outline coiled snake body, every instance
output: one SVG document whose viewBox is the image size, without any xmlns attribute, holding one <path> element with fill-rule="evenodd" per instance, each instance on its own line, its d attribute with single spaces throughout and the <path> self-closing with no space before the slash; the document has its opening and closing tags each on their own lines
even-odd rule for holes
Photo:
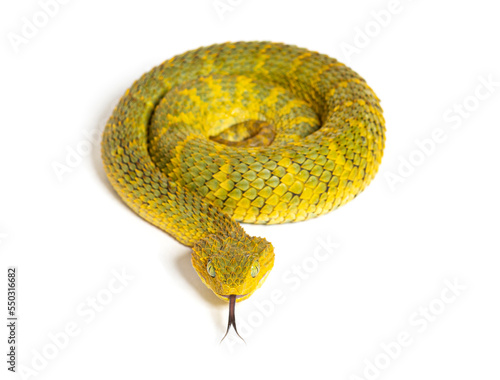
<svg viewBox="0 0 500 380">
<path fill-rule="evenodd" d="M 234 325 L 234 303 L 250 296 L 263 282 L 274 264 L 273 246 L 262 238 L 248 236 L 238 222 L 268 224 L 301 221 L 330 212 L 352 199 L 364 189 L 373 178 L 381 161 L 384 145 L 384 121 L 378 99 L 364 80 L 349 68 L 330 57 L 293 46 L 267 42 L 237 42 L 205 47 L 179 55 L 156 67 L 136 81 L 121 99 L 108 122 L 103 135 L 102 155 L 108 178 L 122 199 L 140 216 L 168 233 L 180 242 L 193 248 L 192 263 L 201 279 L 218 297 L 231 302 L 230 325 Z"/>
</svg>

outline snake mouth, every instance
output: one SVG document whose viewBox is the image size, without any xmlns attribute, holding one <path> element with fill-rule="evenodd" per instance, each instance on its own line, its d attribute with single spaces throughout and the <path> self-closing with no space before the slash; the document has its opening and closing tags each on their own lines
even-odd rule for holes
<svg viewBox="0 0 500 380">
<path fill-rule="evenodd" d="M 222 342 L 226 337 L 229 331 L 232 325 L 234 329 L 239 338 L 243 340 L 243 342 L 245 342 L 243 338 L 240 335 L 237 330 L 235 318 L 235 309 L 236 299 L 239 297 L 243 297 L 246 295 L 231 295 L 227 296 L 223 296 L 229 298 L 229 313 L 227 329 L 225 334 L 221 340 L 220 342 Z"/>
<path fill-rule="evenodd" d="M 248 296 L 250 294 L 248 293 L 241 295 L 220 295 L 223 297 L 228 299 L 229 301 L 230 299 L 230 297 L 234 296 L 235 298 L 236 299 Z"/>
</svg>

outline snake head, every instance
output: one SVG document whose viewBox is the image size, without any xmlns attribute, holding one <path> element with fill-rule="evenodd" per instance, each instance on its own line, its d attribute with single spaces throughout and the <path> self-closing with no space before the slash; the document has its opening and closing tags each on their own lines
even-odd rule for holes
<svg viewBox="0 0 500 380">
<path fill-rule="evenodd" d="M 235 313 L 235 306 L 236 302 L 246 299 L 257 289 L 262 285 L 274 264 L 274 253 L 273 246 L 263 238 L 257 237 L 251 237 L 243 233 L 226 236 L 211 234 L 201 239 L 193 246 L 192 263 L 202 281 L 220 298 L 229 302 L 229 317 L 226 333 L 221 342 L 227 335 L 232 325 L 239 336 L 236 326 Z"/>
<path fill-rule="evenodd" d="M 226 301 L 230 301 L 230 296 L 234 296 L 237 302 L 247 298 L 262 285 L 274 264 L 274 253 L 273 246 L 263 238 L 239 234 L 235 236 L 224 236 L 211 234 L 198 241 L 193 247 L 192 258 L 192 263 L 202 281 L 220 298 Z"/>
</svg>

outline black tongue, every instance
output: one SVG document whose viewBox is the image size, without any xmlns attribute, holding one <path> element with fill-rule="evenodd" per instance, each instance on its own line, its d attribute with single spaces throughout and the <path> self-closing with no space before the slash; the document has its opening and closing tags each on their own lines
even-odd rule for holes
<svg viewBox="0 0 500 380">
<path fill-rule="evenodd" d="M 235 313 L 236 295 L 230 295 L 229 298 L 229 313 L 228 324 L 226 332 L 224 336 L 221 340 L 221 342 L 224 340 L 227 335 L 229 331 L 232 325 L 234 329 L 239 338 L 243 340 L 245 342 L 244 340 L 239 334 L 237 330 L 235 318 Z"/>
</svg>

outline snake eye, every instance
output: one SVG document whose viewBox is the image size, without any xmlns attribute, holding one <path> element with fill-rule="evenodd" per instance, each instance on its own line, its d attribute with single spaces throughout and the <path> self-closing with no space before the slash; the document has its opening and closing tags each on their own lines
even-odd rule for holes
<svg viewBox="0 0 500 380">
<path fill-rule="evenodd" d="M 251 270 L 251 275 L 252 277 L 256 277 L 259 272 L 260 268 L 260 266 L 258 262 L 256 262 L 256 263 L 252 265 Z"/>
<path fill-rule="evenodd" d="M 208 274 L 212 277 L 215 277 L 216 271 L 215 273 L 215 268 L 210 259 L 207 264 L 207 270 Z"/>
</svg>

